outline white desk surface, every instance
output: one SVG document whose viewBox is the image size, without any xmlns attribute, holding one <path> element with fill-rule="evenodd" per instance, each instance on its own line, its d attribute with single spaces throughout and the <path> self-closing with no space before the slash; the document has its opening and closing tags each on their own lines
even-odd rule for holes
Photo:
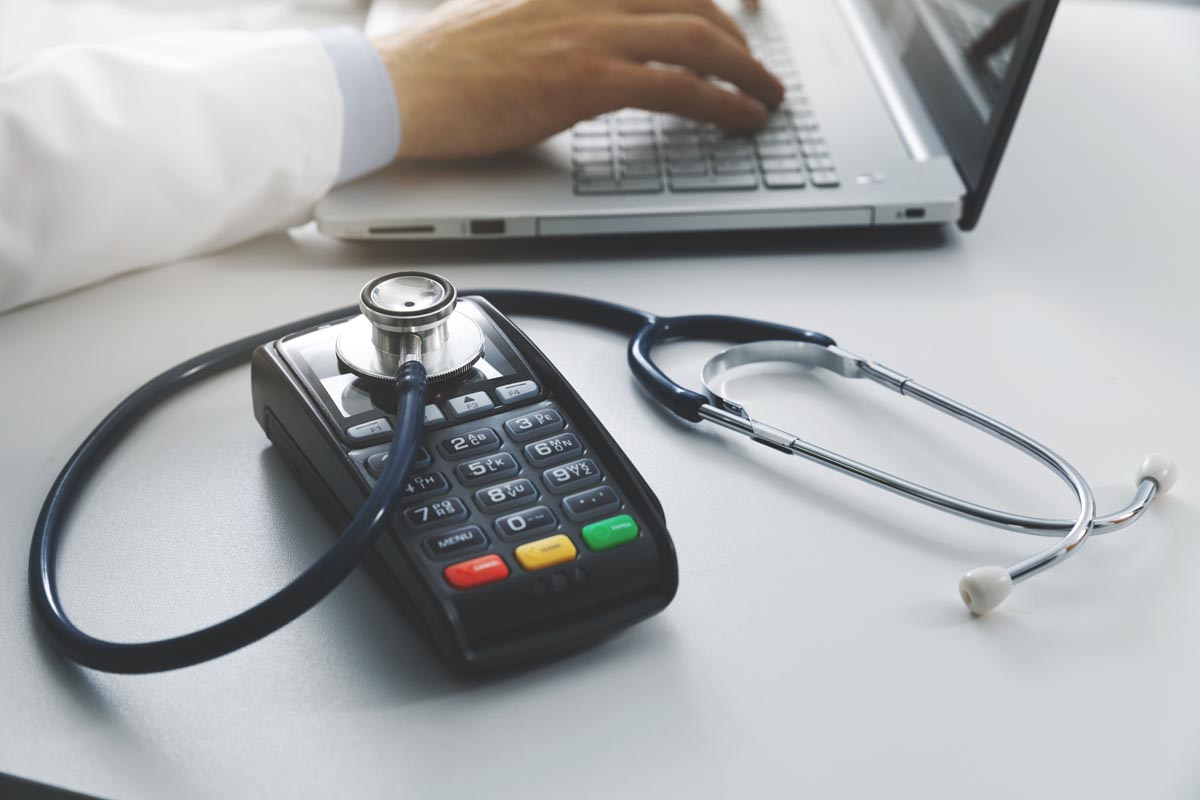
<svg viewBox="0 0 1200 800">
<path fill-rule="evenodd" d="M 1200 12 L 1182 5 L 1068 2 L 1061 10 L 980 229 L 968 235 L 785 234 L 485 247 L 371 249 L 340 244 L 305 230 L 133 276 L 0 317 L 5 397 L 0 423 L 0 770 L 108 797 L 514 797 L 1193 798 L 1200 795 L 1200 470 L 1197 269 Z M 113 677 L 75 668 L 54 654 L 30 615 L 25 572 L 30 531 L 43 496 L 65 458 L 102 415 L 143 380 L 201 349 L 349 301 L 368 277 L 398 267 L 431 267 L 465 287 L 501 285 L 576 291 L 666 312 L 734 312 L 809 326 L 1044 439 L 1083 469 L 1106 510 L 1128 499 L 1134 466 L 1147 450 L 1171 452 L 1182 466 L 1181 484 L 1136 527 L 1090 544 L 1071 562 L 1021 586 L 998 614 L 973 620 L 956 599 L 956 579 L 968 567 L 1013 561 L 1045 542 L 973 526 L 742 441 L 668 420 L 630 382 L 621 340 L 577 326 L 529 320 L 526 328 L 578 387 L 661 496 L 680 556 L 681 592 L 666 612 L 593 649 L 531 670 L 475 682 L 448 675 L 366 575 L 357 574 L 307 616 L 261 643 L 210 664 L 152 677 Z M 233 613 L 286 580 L 322 551 L 331 533 L 251 418 L 247 369 L 238 369 L 163 407 L 120 448 L 84 502 L 63 553 L 64 601 L 86 630 L 132 639 L 177 633 Z M 879 388 L 776 374 L 793 397 L 768 396 L 759 377 L 738 384 L 755 411 L 826 445 L 944 488 L 1025 513 L 1067 515 L 1070 494 L 1035 463 Z M 675 374 L 692 377 L 709 347 L 680 345 L 663 352 Z"/>
</svg>

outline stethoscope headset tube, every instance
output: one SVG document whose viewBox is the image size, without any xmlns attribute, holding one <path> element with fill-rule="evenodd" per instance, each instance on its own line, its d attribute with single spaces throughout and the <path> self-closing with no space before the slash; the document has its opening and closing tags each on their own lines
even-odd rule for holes
<svg viewBox="0 0 1200 800">
<path fill-rule="evenodd" d="M 319 602 L 353 570 L 381 533 L 408 478 L 423 429 L 426 369 L 422 359 L 435 352 L 440 367 L 479 357 L 466 350 L 450 352 L 432 334 L 449 315 L 407 325 L 366 291 L 389 279 L 416 275 L 437 282 L 445 279 L 424 273 L 398 273 L 369 283 L 357 305 L 265 331 L 204 353 L 165 372 L 143 385 L 107 415 L 72 455 L 51 488 L 35 526 L 30 555 L 30 588 L 34 608 L 57 648 L 72 661 L 97 670 L 125 674 L 158 672 L 196 664 L 234 651 L 281 628 Z M 258 346 L 299 331 L 345 319 L 361 309 L 371 324 L 401 327 L 386 334 L 426 336 L 418 350 L 411 339 L 394 349 L 395 337 L 375 341 L 380 350 L 402 359 L 395 370 L 396 426 L 386 466 L 375 488 L 348 526 L 320 559 L 279 591 L 240 614 L 198 631 L 153 642 L 125 643 L 96 639 L 77 628 L 65 613 L 57 589 L 57 558 L 62 528 L 85 484 L 123 435 L 155 406 L 202 379 L 247 361 Z M 829 336 L 804 329 L 735 317 L 700 315 L 661 318 L 623 305 L 566 294 L 517 290 L 484 290 L 464 293 L 482 295 L 507 314 L 556 318 L 593 325 L 629 336 L 628 359 L 633 374 L 648 393 L 676 415 L 691 422 L 711 421 L 779 451 L 801 456 L 915 500 L 982 523 L 1028 533 L 1063 536 L 1055 546 L 1009 568 L 991 567 L 965 575 L 959 589 L 971 610 L 982 614 L 1000 602 L 1012 584 L 1053 566 L 1075 552 L 1092 531 L 1116 530 L 1137 520 L 1157 494 L 1166 493 L 1176 477 L 1175 465 L 1163 456 L 1149 456 L 1139 468 L 1137 494 L 1125 509 L 1097 520 L 1090 487 L 1069 463 L 1032 439 L 877 364 L 842 351 Z M 658 368 L 652 354 L 658 345 L 681 339 L 719 340 L 749 346 L 756 344 L 811 348 L 820 367 L 849 358 L 859 373 L 849 377 L 868 377 L 979 428 L 1019 448 L 1046 464 L 1071 486 L 1081 505 L 1075 521 L 1033 518 L 999 512 L 931 490 L 828 451 L 751 418 L 744 408 L 710 390 L 707 396 L 679 385 Z M 454 298 L 432 291 L 426 297 L 431 316 L 453 306 Z"/>
<path fill-rule="evenodd" d="M 1061 537 L 1056 544 L 1009 567 L 989 566 L 969 570 L 959 581 L 959 597 L 974 614 L 985 614 L 1001 604 L 1015 584 L 1064 561 L 1076 552 L 1092 532 L 1109 532 L 1136 522 L 1157 495 L 1166 493 L 1176 480 L 1177 469 L 1168 456 L 1149 454 L 1137 468 L 1134 497 L 1126 507 L 1098 519 L 1092 489 L 1076 468 L 1049 448 L 1004 424 L 917 383 L 901 373 L 843 350 L 827 335 L 805 329 L 736 317 L 700 315 L 661 318 L 633 309 L 562 294 L 503 290 L 483 293 L 505 311 L 588 322 L 629 334 L 628 364 L 645 391 L 678 416 L 690 422 L 710 421 L 782 453 L 800 456 L 905 497 L 976 522 L 1020 532 Z M 830 369 L 846 377 L 866 378 L 963 421 L 1019 449 L 1050 468 L 1070 487 L 1079 506 L 1074 520 L 1032 518 L 991 509 L 928 488 L 806 442 L 799 437 L 752 419 L 743 407 L 711 391 L 712 365 L 736 359 L 741 365 L 782 359 Z M 738 345 L 715 356 L 705 367 L 706 395 L 686 388 L 671 380 L 652 358 L 655 347 L 666 342 L 690 339 L 719 340 Z M 779 359 L 780 347 L 797 355 Z M 730 355 L 758 350 L 750 359 Z"/>
</svg>

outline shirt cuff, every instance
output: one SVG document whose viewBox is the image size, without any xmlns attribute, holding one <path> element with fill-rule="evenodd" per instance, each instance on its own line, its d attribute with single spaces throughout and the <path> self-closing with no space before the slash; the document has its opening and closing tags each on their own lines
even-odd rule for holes
<svg viewBox="0 0 1200 800">
<path fill-rule="evenodd" d="M 342 97 L 343 123 L 339 173 L 336 182 L 340 184 L 353 180 L 390 163 L 397 155 L 401 136 L 399 113 L 392 84 L 385 67 L 377 52 L 361 31 L 349 26 L 317 30 L 316 37 L 332 63 Z"/>
</svg>

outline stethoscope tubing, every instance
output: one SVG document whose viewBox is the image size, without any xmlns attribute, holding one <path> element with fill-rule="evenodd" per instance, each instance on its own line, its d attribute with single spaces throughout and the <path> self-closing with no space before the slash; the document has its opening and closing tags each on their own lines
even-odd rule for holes
<svg viewBox="0 0 1200 800">
<path fill-rule="evenodd" d="M 278 592 L 234 617 L 195 632 L 159 641 L 130 643 L 104 641 L 86 634 L 70 621 L 59 597 L 56 568 L 62 528 L 85 483 L 127 430 L 165 399 L 211 375 L 246 361 L 258 346 L 296 332 L 345 319 L 359 310 L 353 305 L 269 330 L 212 350 L 164 372 L 138 389 L 106 416 L 69 459 L 48 494 L 36 524 L 30 550 L 29 577 L 33 607 L 60 651 L 81 665 L 114 673 L 158 672 L 195 664 L 233 651 L 267 635 L 303 614 L 336 587 L 356 566 L 381 533 L 411 469 L 423 428 L 426 373 L 418 362 L 407 362 L 396 375 L 397 421 L 387 466 L 370 496 L 343 533 L 316 563 Z M 1074 522 L 1008 514 L 938 492 L 808 443 L 792 435 L 714 405 L 710 397 L 679 385 L 657 366 L 652 353 L 660 344 L 679 339 L 723 340 L 734 344 L 779 339 L 836 349 L 834 339 L 814 331 L 743 318 L 709 315 L 659 317 L 627 306 L 567 294 L 506 289 L 462 292 L 482 295 L 507 314 L 539 316 L 583 323 L 627 335 L 630 370 L 647 392 L 673 413 L 691 422 L 711 421 L 786 453 L 796 454 L 916 501 L 974 521 L 1019 532 L 1061 536 L 1061 541 L 1008 569 L 1012 582 L 1023 580 L 1063 560 L 1077 550 L 1092 531 L 1116 530 L 1137 520 L 1161 488 L 1150 478 L 1142 479 L 1133 502 L 1117 513 L 1097 518 L 1091 489 L 1075 468 L 1048 448 L 1003 424 L 909 380 L 899 381 L 891 371 L 877 375 L 878 381 L 1027 452 L 1059 475 L 1073 489 L 1081 508 Z"/>
<path fill-rule="evenodd" d="M 119 438 L 152 408 L 193 383 L 247 360 L 258 345 L 300 330 L 343 319 L 357 309 L 351 308 L 313 317 L 219 347 L 167 371 L 142 386 L 109 413 L 69 459 L 50 490 L 35 526 L 30 552 L 29 575 L 32 603 L 56 647 L 71 660 L 96 670 L 121 674 L 140 674 L 166 671 L 199 663 L 224 655 L 262 638 L 294 620 L 323 599 L 353 571 L 386 527 L 380 523 L 389 518 L 406 482 L 423 432 L 425 372 L 419 361 L 404 365 L 396 376 L 397 422 L 389 457 L 377 487 L 344 531 L 317 561 L 276 593 L 238 614 L 206 628 L 162 640 L 133 643 L 106 641 L 83 632 L 70 620 L 58 593 L 57 566 L 62 528 L 86 481 L 114 448 Z"/>
</svg>

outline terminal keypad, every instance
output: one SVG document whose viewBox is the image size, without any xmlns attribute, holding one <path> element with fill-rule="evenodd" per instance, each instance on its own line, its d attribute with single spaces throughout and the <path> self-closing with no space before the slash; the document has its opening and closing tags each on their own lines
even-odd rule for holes
<svg viewBox="0 0 1200 800">
<path fill-rule="evenodd" d="M 428 431 L 418 464 L 403 490 L 397 532 L 439 571 L 447 585 L 463 592 L 510 579 L 513 575 L 557 568 L 569 562 L 603 558 L 605 549 L 637 539 L 638 527 L 619 488 L 561 409 L 546 401 L 520 411 L 505 410 L 476 420 L 461 430 Z M 365 474 L 372 482 L 378 478 L 384 460 L 377 452 L 363 461 Z M 594 531 L 611 527 L 621 519 L 621 538 L 606 537 L 602 548 Z"/>
</svg>

